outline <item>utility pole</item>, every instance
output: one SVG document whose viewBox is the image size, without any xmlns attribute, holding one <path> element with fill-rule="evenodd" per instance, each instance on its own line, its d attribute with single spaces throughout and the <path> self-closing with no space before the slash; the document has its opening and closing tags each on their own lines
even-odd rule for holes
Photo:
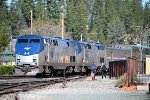
<svg viewBox="0 0 150 100">
<path fill-rule="evenodd" d="M 88 33 L 89 28 L 87 24 L 86 27 L 86 33 L 84 34 L 88 34 Z M 81 43 L 83 40 L 83 33 L 81 33 L 80 38 Z"/>
<path fill-rule="evenodd" d="M 142 43 L 143 45 L 142 41 L 143 43 L 143 38 L 141 37 L 140 41 L 140 45 L 139 49 L 140 53 L 140 61 L 143 61 L 143 54 L 142 56 L 143 49 L 143 47 Z"/>
<path fill-rule="evenodd" d="M 31 30 L 30 34 L 32 35 L 32 10 L 30 11 L 31 15 L 30 13 L 31 17 L 30 15 L 31 22 L 31 26 L 30 29 L 31 27 L 30 32 Z"/>
<path fill-rule="evenodd" d="M 61 27 L 62 39 L 64 38 L 64 6 L 62 4 L 61 9 Z"/>
<path fill-rule="evenodd" d="M 81 43 L 83 40 L 83 34 L 81 34 Z"/>
<path fill-rule="evenodd" d="M 12 42 L 11 44 L 12 40 L 12 36 L 11 35 L 10 42 L 10 52 L 12 49 Z"/>
</svg>

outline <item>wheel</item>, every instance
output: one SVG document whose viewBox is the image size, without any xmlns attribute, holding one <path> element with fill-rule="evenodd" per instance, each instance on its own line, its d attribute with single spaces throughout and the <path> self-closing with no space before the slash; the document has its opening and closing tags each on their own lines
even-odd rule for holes
<svg viewBox="0 0 150 100">
<path fill-rule="evenodd" d="M 87 75 L 89 74 L 89 70 L 87 66 L 84 66 L 86 76 Z"/>
<path fill-rule="evenodd" d="M 96 72 L 98 75 L 101 75 L 101 68 L 99 67 L 97 67 Z"/>
<path fill-rule="evenodd" d="M 42 77 L 42 74 L 40 73 L 38 73 L 34 76 L 37 78 L 38 78 Z"/>
<path fill-rule="evenodd" d="M 83 76 L 84 74 L 84 67 L 82 66 L 80 66 L 80 75 Z"/>
<path fill-rule="evenodd" d="M 73 71 L 72 72 L 73 76 L 75 73 L 75 68 L 76 67 L 72 66 Z"/>
<path fill-rule="evenodd" d="M 48 66 L 49 75 L 52 76 L 54 76 L 54 70 L 53 66 Z"/>
</svg>

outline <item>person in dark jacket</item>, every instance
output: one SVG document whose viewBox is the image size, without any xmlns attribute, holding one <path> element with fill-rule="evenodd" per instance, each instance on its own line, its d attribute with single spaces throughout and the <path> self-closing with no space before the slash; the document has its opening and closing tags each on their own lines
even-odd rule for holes
<svg viewBox="0 0 150 100">
<path fill-rule="evenodd" d="M 102 63 L 102 80 L 105 76 L 106 79 L 107 69 L 104 63 Z"/>
<path fill-rule="evenodd" d="M 93 64 L 91 66 L 91 74 L 92 80 L 95 80 L 96 70 L 96 66 L 93 61 Z"/>
</svg>

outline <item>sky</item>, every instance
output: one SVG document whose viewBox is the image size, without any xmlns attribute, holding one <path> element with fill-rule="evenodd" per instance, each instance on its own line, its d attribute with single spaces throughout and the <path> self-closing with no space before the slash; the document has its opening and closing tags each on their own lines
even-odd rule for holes
<svg viewBox="0 0 150 100">
<path fill-rule="evenodd" d="M 142 2 L 143 6 L 145 3 L 146 2 L 150 1 L 150 0 L 143 0 L 143 4 Z"/>
</svg>

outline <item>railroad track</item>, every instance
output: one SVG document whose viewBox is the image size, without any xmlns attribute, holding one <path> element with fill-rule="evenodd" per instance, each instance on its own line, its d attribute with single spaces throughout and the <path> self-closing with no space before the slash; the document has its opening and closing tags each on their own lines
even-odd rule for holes
<svg viewBox="0 0 150 100">
<path fill-rule="evenodd" d="M 23 79 L 28 78 L 35 78 L 35 76 L 0 76 L 0 80 L 7 79 L 20 79 L 25 78 Z"/>
<path fill-rule="evenodd" d="M 59 78 L 55 79 L 45 80 L 37 81 L 39 80 L 35 81 L 23 82 L 7 83 L 0 83 L 0 95 L 8 94 L 11 93 L 15 93 L 29 91 L 36 88 L 42 88 L 47 86 L 50 85 L 57 83 L 61 83 L 62 82 L 65 86 L 65 82 L 68 81 L 74 81 L 76 80 L 85 78 L 87 76 L 78 76 L 74 77 L 70 77 L 63 79 L 65 78 Z"/>
</svg>

